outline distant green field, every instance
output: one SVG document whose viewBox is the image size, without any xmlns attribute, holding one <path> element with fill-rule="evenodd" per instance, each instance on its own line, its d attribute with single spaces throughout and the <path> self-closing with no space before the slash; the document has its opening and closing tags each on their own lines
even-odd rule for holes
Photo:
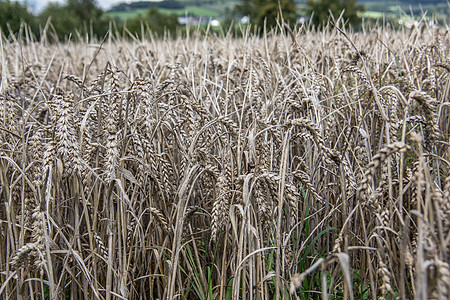
<svg viewBox="0 0 450 300">
<path fill-rule="evenodd" d="M 386 13 L 382 12 L 374 11 L 366 11 L 359 14 L 357 14 L 361 17 L 366 18 L 379 19 L 384 17 Z"/>
<path fill-rule="evenodd" d="M 168 13 L 174 13 L 178 15 L 184 15 L 186 14 L 201 17 L 217 17 L 221 15 L 221 12 L 207 7 L 189 6 L 188 6 L 184 9 L 175 9 L 177 10 L 169 9 L 160 9 L 160 11 Z"/>
<path fill-rule="evenodd" d="M 185 15 L 189 15 L 199 17 L 209 17 L 216 18 L 222 16 L 224 16 L 227 9 L 231 9 L 234 5 L 234 1 L 225 1 L 223 2 L 218 2 L 214 4 L 198 6 L 187 6 L 183 9 L 168 9 L 160 8 L 159 11 L 169 14 L 175 14 L 181 16 Z M 106 12 L 107 16 L 119 19 L 123 21 L 125 20 L 134 18 L 138 16 L 144 16 L 147 10 L 148 9 L 139 9 L 135 10 L 129 11 L 124 11 L 116 12 L 118 11 L 110 12 Z"/>
<path fill-rule="evenodd" d="M 384 19 L 390 22 L 396 23 L 400 18 L 404 21 L 413 19 L 417 20 L 423 17 L 424 15 L 428 18 L 436 18 L 440 22 L 450 22 L 450 7 L 445 3 L 434 5 L 415 5 L 401 4 L 400 6 L 398 1 L 385 1 L 376 1 L 364 2 L 365 12 L 360 13 L 359 15 L 367 20 L 374 19 Z"/>
<path fill-rule="evenodd" d="M 362 2 L 367 12 L 382 12 L 389 13 L 404 14 L 411 15 L 411 13 L 416 16 L 419 16 L 423 13 L 428 12 L 428 17 L 432 14 L 438 14 L 445 15 L 450 13 L 448 4 L 444 0 L 442 3 L 434 5 L 429 4 L 417 5 L 411 5 L 397 1 L 392 1 L 383 0 L 379 1 Z"/>
<path fill-rule="evenodd" d="M 146 14 L 147 9 L 141 9 L 137 10 L 130 11 L 112 12 L 106 12 L 106 15 L 110 17 L 119 19 L 123 21 L 125 20 L 134 18 L 138 16 L 142 16 Z"/>
</svg>

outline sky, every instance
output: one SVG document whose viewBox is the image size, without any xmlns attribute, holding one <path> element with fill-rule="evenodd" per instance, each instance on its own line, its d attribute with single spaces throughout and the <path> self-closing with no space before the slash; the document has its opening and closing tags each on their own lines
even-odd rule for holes
<svg viewBox="0 0 450 300">
<path fill-rule="evenodd" d="M 51 2 L 55 3 L 63 3 L 66 1 L 62 0 L 19 0 L 19 2 L 26 3 L 30 10 L 34 12 L 38 12 L 42 10 L 47 4 Z M 102 9 L 106 10 L 110 8 L 115 4 L 122 2 L 134 2 L 139 0 L 127 0 L 129 1 L 121 0 L 96 0 L 97 5 L 101 7 Z"/>
</svg>

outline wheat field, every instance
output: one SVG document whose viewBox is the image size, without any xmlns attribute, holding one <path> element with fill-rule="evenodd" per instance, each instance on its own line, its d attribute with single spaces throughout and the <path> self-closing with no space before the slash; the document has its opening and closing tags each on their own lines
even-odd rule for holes
<svg viewBox="0 0 450 300">
<path fill-rule="evenodd" d="M 377 26 L 357 32 L 347 31 L 340 21 L 319 32 L 307 26 L 291 30 L 281 24 L 278 29 L 259 35 L 243 29 L 241 38 L 196 31 L 184 37 L 155 39 L 150 34 L 141 39 L 110 34 L 102 42 L 87 39 L 54 44 L 44 37 L 38 42 L 24 30 L 21 38 L 1 36 L 0 149 L 0 299 L 440 299 L 450 299 L 450 144 L 450 28 L 433 26 L 423 22 L 414 28 L 393 30 L 388 26 Z"/>
</svg>

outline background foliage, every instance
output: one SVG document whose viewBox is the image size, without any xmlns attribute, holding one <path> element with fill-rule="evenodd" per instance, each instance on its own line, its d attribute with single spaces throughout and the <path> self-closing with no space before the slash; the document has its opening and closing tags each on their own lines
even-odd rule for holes
<svg viewBox="0 0 450 300">
<path fill-rule="evenodd" d="M 283 14 L 283 18 L 287 23 L 294 24 L 296 20 L 297 16 L 297 8 L 294 0 L 243 0 L 242 2 L 236 5 L 235 9 L 237 13 L 243 16 L 248 16 L 251 23 L 261 28 L 265 24 L 270 28 L 277 25 L 277 19 L 280 15 L 281 10 Z"/>
<path fill-rule="evenodd" d="M 42 34 L 42 29 L 50 27 L 53 38 L 59 40 L 79 38 L 87 36 L 102 38 L 110 28 L 116 29 L 121 32 L 127 31 L 132 34 L 141 37 L 142 25 L 158 36 L 162 36 L 166 32 L 172 34 L 185 31 L 179 24 L 177 16 L 188 10 L 186 3 L 181 0 L 164 1 L 147 5 L 143 2 L 127 4 L 120 4 L 113 8 L 107 13 L 97 6 L 94 0 L 68 0 L 64 3 L 50 3 L 40 12 L 36 15 L 30 12 L 26 5 L 8 0 L 1 0 L 0 5 L 0 25 L 4 33 L 17 33 L 23 24 L 27 24 L 33 33 L 38 37 Z M 261 28 L 265 25 L 270 29 L 276 26 L 281 14 L 286 24 L 294 25 L 302 9 L 292 0 L 243 0 L 236 4 L 232 10 L 228 10 L 227 16 L 223 16 L 225 20 L 222 25 L 226 28 L 233 23 L 238 23 L 241 17 L 248 16 L 252 25 Z M 328 19 L 330 12 L 337 17 L 345 8 L 344 18 L 351 24 L 357 24 L 360 20 L 357 15 L 362 6 L 356 4 L 356 0 L 344 1 L 318 0 L 308 0 L 306 8 L 302 13 L 313 14 L 313 23 L 318 26 Z M 124 18 L 114 17 L 114 12 L 121 11 L 128 11 L 136 8 L 140 13 Z M 191 6 L 190 10 L 194 15 L 200 13 L 204 3 L 199 0 L 198 7 L 194 10 Z M 209 13 L 206 7 L 204 13 Z"/>
<path fill-rule="evenodd" d="M 34 32 L 37 32 L 37 26 L 35 18 L 28 10 L 25 4 L 21 4 L 17 2 L 12 2 L 8 0 L 4 1 L 0 1 L 0 26 L 4 33 L 10 31 L 15 32 L 19 31 L 22 22 L 26 23 L 32 28 Z"/>
<path fill-rule="evenodd" d="M 315 25 L 320 27 L 327 23 L 327 22 L 330 17 L 330 12 L 337 19 L 344 10 L 343 16 L 346 21 L 350 24 L 356 25 L 361 22 L 361 18 L 358 15 L 359 12 L 364 11 L 364 6 L 360 4 L 357 4 L 357 0 L 307 0 L 308 6 L 307 11 L 309 16 L 311 14 L 312 21 Z"/>
</svg>

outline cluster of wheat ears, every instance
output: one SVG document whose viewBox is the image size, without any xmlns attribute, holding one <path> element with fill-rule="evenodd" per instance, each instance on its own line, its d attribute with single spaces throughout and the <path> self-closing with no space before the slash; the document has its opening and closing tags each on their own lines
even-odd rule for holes
<svg viewBox="0 0 450 300">
<path fill-rule="evenodd" d="M 449 299 L 450 219 L 450 36 L 448 27 L 436 27 L 423 23 L 411 29 L 395 30 L 380 26 L 353 33 L 340 26 L 327 26 L 322 32 L 303 28 L 283 28 L 260 35 L 243 30 L 241 38 L 196 32 L 182 38 L 136 39 L 110 34 L 101 42 L 86 41 L 51 43 L 45 38 L 37 42 L 24 31 L 22 39 L 1 36 L 0 151 L 0 299 L 395 299 Z"/>
</svg>

